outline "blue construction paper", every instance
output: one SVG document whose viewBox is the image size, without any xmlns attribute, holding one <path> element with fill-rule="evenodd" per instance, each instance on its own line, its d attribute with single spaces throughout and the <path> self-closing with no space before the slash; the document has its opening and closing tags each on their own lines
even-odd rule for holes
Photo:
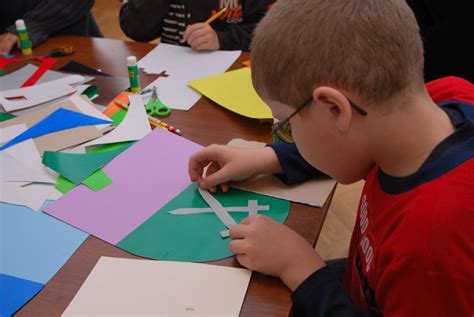
<svg viewBox="0 0 474 317">
<path fill-rule="evenodd" d="M 58 109 L 31 127 L 2 146 L 0 148 L 2 150 L 29 139 L 36 138 L 48 134 L 68 129 L 84 126 L 112 123 L 112 121 L 105 120 L 90 116 L 77 112 L 62 108 L 58 108 Z"/>
<path fill-rule="evenodd" d="M 18 310 L 23 306 L 41 290 L 45 285 L 38 283 L 8 275 L 2 274 L 0 272 L 0 316 L 10 316 Z"/>
<path fill-rule="evenodd" d="M 0 273 L 25 279 L 45 285 L 64 264 L 89 235 L 42 212 L 32 210 L 26 207 L 8 204 L 0 202 L 0 225 L 1 257 Z"/>
</svg>

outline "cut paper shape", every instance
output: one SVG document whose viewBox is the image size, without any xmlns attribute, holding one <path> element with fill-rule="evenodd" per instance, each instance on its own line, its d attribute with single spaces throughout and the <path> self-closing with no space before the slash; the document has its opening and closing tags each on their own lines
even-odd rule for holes
<svg viewBox="0 0 474 317">
<path fill-rule="evenodd" d="M 95 126 L 83 126 L 60 131 L 33 139 L 40 154 L 41 156 L 44 151 L 58 151 L 73 147 L 99 137 L 103 135 L 102 131 L 111 126 L 109 124 L 99 126 L 104 127 L 100 130 Z M 37 109 L 31 112 L 9 120 L 0 123 L 0 128 L 14 126 L 12 125 L 26 124 L 27 127 L 31 127 L 38 123 L 58 109 L 62 108 L 77 112 L 83 112 L 72 102 L 76 99 L 70 98 L 68 99 L 43 108 Z"/>
<path fill-rule="evenodd" d="M 60 193 L 64 194 L 68 192 L 77 186 L 77 185 L 72 182 L 61 176 L 59 176 L 55 185 L 55 187 Z"/>
<path fill-rule="evenodd" d="M 223 239 L 219 234 L 222 230 L 227 230 L 225 226 L 214 213 L 201 213 L 182 215 L 171 214 L 174 210 L 182 208 L 207 208 L 208 204 L 202 199 L 197 186 L 193 183 L 179 195 L 172 200 L 116 245 L 133 254 L 154 259 L 193 262 L 200 262 L 217 260 L 233 255 L 229 248 L 230 238 Z M 258 213 L 268 216 L 282 224 L 286 219 L 291 205 L 288 201 L 231 188 L 227 193 L 219 192 L 213 196 L 226 208 L 238 206 L 248 206 L 248 200 L 257 200 L 259 205 L 268 205 L 270 210 L 263 210 Z M 248 217 L 248 213 L 236 212 L 230 215 L 237 223 Z"/>
<path fill-rule="evenodd" d="M 0 150 L 3 150 L 18 143 L 25 141 L 25 140 L 39 137 L 48 134 L 67 129 L 84 126 L 102 124 L 110 124 L 111 122 L 86 115 L 63 108 L 59 108 L 51 114 L 24 132 L 11 140 L 4 145 L 0 147 Z"/>
<path fill-rule="evenodd" d="M 129 93 L 127 92 L 122 92 L 117 96 L 110 102 L 109 103 L 104 111 L 105 115 L 111 118 L 115 113 L 121 110 L 123 110 L 124 109 L 115 103 L 117 101 L 121 102 L 125 104 L 129 104 L 129 98 L 128 100 Z"/>
<path fill-rule="evenodd" d="M 247 67 L 214 76 L 200 79 L 189 82 L 189 86 L 218 104 L 227 109 L 240 115 L 251 118 L 265 120 L 274 118 L 270 109 L 257 94 L 252 84 L 251 75 L 251 69 Z"/>
<path fill-rule="evenodd" d="M 57 177 L 57 173 L 46 168 L 41 162 L 41 158 L 33 140 L 27 140 L 3 151 L 5 154 L 9 155 L 33 171 L 31 175 L 34 178 L 30 181 L 33 181 L 39 177 L 42 179 L 42 182 L 53 183 Z M 20 124 L 3 128 L 0 128 L 0 144 L 1 144 L 10 140 L 16 136 L 24 132 L 28 127 L 24 124 Z M 24 178 L 18 181 L 29 181 Z M 9 181 L 16 181 L 15 179 L 9 179 Z M 10 174 L 10 171 L 6 172 Z"/>
<path fill-rule="evenodd" d="M 258 211 L 266 211 L 270 210 L 269 205 L 261 205 L 263 206 L 258 205 L 258 200 L 249 200 L 247 207 L 243 206 L 239 207 L 224 207 L 227 212 L 239 212 L 248 213 L 250 217 L 250 215 L 254 215 L 258 213 Z M 201 213 L 213 213 L 214 211 L 210 208 L 179 208 L 168 212 L 169 214 L 178 215 L 200 214 Z"/>
<path fill-rule="evenodd" d="M 151 129 L 141 95 L 129 95 L 130 105 L 127 114 L 119 126 L 109 133 L 100 138 L 87 143 L 83 146 L 89 147 L 98 145 L 129 141 L 133 141 L 140 140 L 149 133 Z"/>
<path fill-rule="evenodd" d="M 105 166 L 103 170 L 114 182 L 98 192 L 94 192 L 82 186 L 78 186 L 46 208 L 47 213 L 57 218 L 94 235 L 112 244 L 116 244 L 182 191 L 189 186 L 190 182 L 187 170 L 188 160 L 191 155 L 202 147 L 179 136 L 160 129 L 155 129 L 144 138 Z"/>
<path fill-rule="evenodd" d="M 11 204 L 25 206 L 33 210 L 38 211 L 49 196 L 53 188 L 53 185 L 39 184 L 32 184 L 12 182 L 5 182 L 1 184 L 0 197 L 0 201 Z"/>
<path fill-rule="evenodd" d="M 204 201 L 206 202 L 216 215 L 219 219 L 226 227 L 230 229 L 232 226 L 236 224 L 235 220 L 231 217 L 226 209 L 220 204 L 218 200 L 213 197 L 209 192 L 201 189 L 198 189 L 199 192 Z M 229 237 L 229 231 L 225 230 L 220 232 L 221 237 Z"/>
<path fill-rule="evenodd" d="M 75 89 L 69 85 L 80 83 L 84 81 L 84 77 L 79 75 L 72 75 L 64 78 L 28 87 L 9 90 L 0 92 L 0 103 L 7 112 L 9 112 L 31 107 L 74 93 Z"/>
<path fill-rule="evenodd" d="M 251 277 L 251 270 L 204 264 L 157 261 L 101 257 L 96 265 L 62 316 L 66 317 L 71 316 L 180 316 L 188 315 L 201 316 L 239 316 L 240 312 Z"/>
<path fill-rule="evenodd" d="M 93 103 L 87 97 L 83 96 L 72 96 L 68 99 L 79 109 L 79 112 L 89 116 L 101 119 L 105 121 L 110 121 L 110 118 L 94 107 Z M 99 129 L 105 129 L 104 124 L 100 124 L 94 126 Z"/>
<path fill-rule="evenodd" d="M 2 241 L 2 264 L 0 268 L 1 273 L 32 281 L 37 283 L 46 284 L 63 265 L 87 237 L 87 234 L 54 218 L 50 217 L 42 212 L 35 212 L 28 208 L 2 203 L 0 203 L 0 219 L 2 219 L 2 225 L 0 233 L 0 241 Z"/>
<path fill-rule="evenodd" d="M 86 179 L 82 183 L 87 186 L 90 189 L 96 192 L 112 184 L 112 180 L 109 177 L 104 171 L 100 170 L 98 170 L 91 175 Z"/>
<path fill-rule="evenodd" d="M 0 182 L 29 182 L 50 183 L 54 183 L 49 176 L 44 174 L 43 172 L 36 169 L 32 169 L 31 167 L 0 150 Z"/>
<path fill-rule="evenodd" d="M 201 95 L 187 86 L 188 82 L 197 79 L 214 75 L 225 72 L 236 60 L 240 55 L 242 51 L 196 51 L 192 48 L 166 44 L 161 43 L 138 62 L 138 66 L 148 73 L 158 74 L 166 70 L 170 77 L 160 77 L 149 85 L 147 89 L 157 85 L 160 92 L 159 96 L 161 101 L 172 109 L 189 110 L 201 97 Z"/>
<path fill-rule="evenodd" d="M 41 290 L 44 286 L 44 284 L 38 283 L 31 281 L 0 273 L 0 316 L 11 316 L 23 306 Z"/>
<path fill-rule="evenodd" d="M 15 62 L 25 61 L 29 61 L 34 59 L 40 61 L 41 63 L 40 65 L 31 75 L 20 87 L 26 87 L 34 85 L 56 62 L 56 59 L 42 56 L 37 57 L 17 58 L 11 58 L 7 59 L 3 58 L 0 58 L 0 69 L 2 70 L 9 64 Z"/>
<path fill-rule="evenodd" d="M 243 181 L 231 183 L 231 186 L 237 188 L 262 194 L 284 199 L 317 207 L 322 207 L 325 203 L 331 192 L 334 188 L 336 184 L 336 181 L 328 177 L 322 177 L 310 180 L 300 184 L 292 185 L 286 185 L 273 175 L 260 175 Z M 251 141 L 247 141 L 240 139 L 234 139 L 229 142 L 228 145 L 243 148 L 260 148 L 265 146 L 265 143 Z"/>
<path fill-rule="evenodd" d="M 0 112 L 0 122 L 6 121 L 10 119 L 15 118 L 16 116 L 11 114 Z"/>
<path fill-rule="evenodd" d="M 57 152 L 45 152 L 42 163 L 77 185 L 82 182 L 113 159 L 131 146 L 131 144 L 115 150 L 97 153 L 77 154 L 73 154 Z"/>
</svg>

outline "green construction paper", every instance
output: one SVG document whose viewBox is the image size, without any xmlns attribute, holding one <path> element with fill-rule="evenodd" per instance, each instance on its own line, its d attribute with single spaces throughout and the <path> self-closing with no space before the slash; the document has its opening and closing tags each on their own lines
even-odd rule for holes
<svg viewBox="0 0 474 317">
<path fill-rule="evenodd" d="M 108 151 L 112 151 L 121 149 L 125 147 L 129 147 L 131 145 L 135 143 L 135 141 L 128 141 L 126 142 L 114 143 L 110 144 L 106 144 L 95 147 L 88 150 L 87 149 L 87 153 L 103 153 Z"/>
<path fill-rule="evenodd" d="M 209 213 L 182 215 L 169 214 L 168 211 L 180 208 L 207 208 L 208 206 L 201 197 L 195 184 L 192 184 L 131 233 L 119 242 L 117 246 L 131 253 L 144 257 L 155 259 L 176 261 L 199 262 L 211 261 L 233 256 L 229 248 L 230 238 L 221 238 L 220 231 L 227 229 L 214 213 Z M 258 200 L 258 205 L 270 205 L 270 211 L 260 211 L 259 214 L 266 215 L 281 223 L 285 221 L 289 212 L 290 202 L 285 200 L 236 189 L 230 189 L 228 193 L 218 193 L 213 195 L 224 207 L 237 206 L 248 206 L 248 200 Z M 249 215 L 248 213 L 236 212 L 229 213 L 238 223 Z"/>
<path fill-rule="evenodd" d="M 98 86 L 96 85 L 90 85 L 89 87 L 85 89 L 85 90 L 82 94 L 87 96 L 90 100 L 91 99 L 98 94 Z"/>
<path fill-rule="evenodd" d="M 68 192 L 77 186 L 77 185 L 60 175 L 57 179 L 56 181 L 55 188 L 60 192 L 64 194 Z"/>
<path fill-rule="evenodd" d="M 96 153 L 76 154 L 46 151 L 45 150 L 42 163 L 77 185 L 81 183 L 96 171 L 127 149 L 131 144 L 113 150 Z"/>
<path fill-rule="evenodd" d="M 116 126 L 116 127 L 122 122 L 125 117 L 127 113 L 127 112 L 125 109 L 121 109 L 119 110 L 113 114 L 110 118 L 113 122 L 114 126 Z"/>
<path fill-rule="evenodd" d="M 112 183 L 112 181 L 108 175 L 102 170 L 97 170 L 85 180 L 84 179 L 83 184 L 87 186 L 90 189 L 94 191 L 98 191 L 108 186 Z"/>
<path fill-rule="evenodd" d="M 112 183 L 112 181 L 104 171 L 98 170 L 88 177 L 82 183 L 92 190 L 97 191 L 101 189 L 106 187 Z M 55 188 L 59 191 L 64 194 L 68 192 L 78 185 L 61 176 L 59 176 L 55 185 Z"/>
<path fill-rule="evenodd" d="M 0 112 L 0 122 L 6 121 L 15 117 L 17 116 L 8 113 Z"/>
</svg>

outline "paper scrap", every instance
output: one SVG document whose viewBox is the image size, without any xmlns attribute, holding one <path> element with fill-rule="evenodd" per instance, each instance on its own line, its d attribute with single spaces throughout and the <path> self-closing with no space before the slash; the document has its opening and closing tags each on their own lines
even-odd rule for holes
<svg viewBox="0 0 474 317">
<path fill-rule="evenodd" d="M 45 209 L 47 213 L 90 233 L 110 243 L 114 244 L 122 239 L 188 186 L 190 182 L 187 172 L 188 160 L 191 155 L 202 147 L 172 133 L 159 129 L 155 129 L 144 138 L 104 167 L 103 170 L 114 182 L 98 192 L 94 192 L 83 186 L 78 186 Z"/>
<path fill-rule="evenodd" d="M 100 131 L 104 131 L 106 126 L 110 127 L 110 124 L 104 126 L 104 128 L 100 130 L 93 126 L 83 126 L 55 132 L 55 133 L 42 136 L 34 139 L 37 148 L 41 156 L 44 151 L 58 151 L 66 149 L 102 136 L 104 134 Z M 21 124 L 26 124 L 28 128 L 33 126 L 58 109 L 63 108 L 78 112 L 81 111 L 70 98 L 68 99 L 40 109 L 35 110 L 31 112 L 9 120 L 0 123 L 0 128 Z"/>
<path fill-rule="evenodd" d="M 36 178 L 40 177 L 43 181 L 49 180 L 48 183 L 53 183 L 57 177 L 57 173 L 46 168 L 41 162 L 41 158 L 39 153 L 33 140 L 30 139 L 4 150 L 3 152 L 18 161 L 22 163 L 22 165 L 27 166 L 29 170 L 33 170 L 33 177 L 32 182 Z M 27 130 L 27 126 L 24 124 L 19 124 L 17 125 L 1 128 L 0 129 L 0 145 L 8 141 Z M 17 181 L 29 181 L 23 178 L 23 179 Z M 11 179 L 8 181 L 15 181 L 15 179 Z"/>
<path fill-rule="evenodd" d="M 62 108 L 61 107 L 26 131 L 11 140 L 4 145 L 0 147 L 0 150 L 3 150 L 18 143 L 25 141 L 25 140 L 39 137 L 48 134 L 63 130 L 84 126 L 102 124 L 110 124 L 112 121 L 107 121 Z"/>
<path fill-rule="evenodd" d="M 328 177 L 327 178 L 323 177 L 310 180 L 300 184 L 292 185 L 286 185 L 273 175 L 260 175 L 244 181 L 238 182 L 233 182 L 230 186 L 237 188 L 284 199 L 317 207 L 322 207 L 325 203 L 331 192 L 334 188 L 336 184 L 336 181 Z M 229 142 L 228 145 L 242 148 L 260 148 L 265 146 L 265 143 L 256 142 L 239 139 L 234 139 Z"/>
<path fill-rule="evenodd" d="M 201 95 L 186 85 L 189 81 L 222 73 L 226 71 L 236 60 L 240 55 L 242 51 L 205 51 L 199 52 L 192 49 L 192 48 L 166 44 L 160 44 L 138 62 L 138 66 L 148 73 L 159 74 L 165 70 L 169 77 L 160 77 L 149 85 L 146 89 L 157 86 L 160 100 L 171 108 L 174 109 L 189 110 L 201 97 Z"/>
<path fill-rule="evenodd" d="M 102 170 L 98 170 L 95 172 L 83 181 L 83 184 L 93 191 L 96 192 L 112 184 L 112 181 L 108 175 Z"/>
<path fill-rule="evenodd" d="M 0 273 L 0 316 L 10 316 L 12 315 L 23 306 L 41 290 L 44 286 L 44 284 L 38 283 L 12 276 Z"/>
<path fill-rule="evenodd" d="M 68 95 L 74 93 L 75 89 L 69 85 L 84 82 L 84 77 L 79 75 L 72 75 L 64 78 L 28 87 L 9 90 L 0 92 L 0 103 L 7 112 L 9 112 L 31 107 Z"/>
<path fill-rule="evenodd" d="M 0 186 L 1 186 L 0 195 L 0 201 L 11 204 L 25 206 L 33 210 L 38 211 L 49 196 L 54 188 L 52 185 L 40 184 L 34 184 L 11 182 L 3 182 Z"/>
<path fill-rule="evenodd" d="M 149 218 L 131 233 L 116 245 L 129 252 L 140 256 L 154 259 L 193 262 L 201 262 L 217 260 L 233 255 L 229 248 L 230 238 L 224 239 L 218 234 L 227 228 L 216 216 L 213 212 L 208 212 L 180 215 L 173 214 L 177 210 L 184 208 L 193 208 L 204 209 L 209 207 L 199 193 L 197 185 L 193 183 L 187 188 Z M 281 223 L 286 220 L 290 205 L 289 201 L 231 188 L 227 193 L 219 192 L 212 195 L 226 208 L 247 207 L 250 201 L 255 200 L 262 206 L 268 206 L 268 210 L 259 211 L 260 214 L 265 215 Z M 235 212 L 230 214 L 237 224 L 248 216 L 249 212 Z"/>
<path fill-rule="evenodd" d="M 124 119 L 119 126 L 109 133 L 100 138 L 84 144 L 86 148 L 103 144 L 108 144 L 120 142 L 140 140 L 150 132 L 151 132 L 151 128 L 148 119 L 143 101 L 140 95 L 129 95 L 130 104 L 129 109 Z"/>
<path fill-rule="evenodd" d="M 218 104 L 227 109 L 240 115 L 251 118 L 265 120 L 273 118 L 271 110 L 268 106 L 257 94 L 252 84 L 251 75 L 251 69 L 247 67 L 209 77 L 200 79 L 189 82 L 189 86 Z"/>
<path fill-rule="evenodd" d="M 76 184 L 79 184 L 113 159 L 131 146 L 131 144 L 115 150 L 97 153 L 77 154 L 73 154 L 57 152 L 44 152 L 43 163 L 44 164 L 64 177 Z"/>
<path fill-rule="evenodd" d="M 51 181 L 51 177 L 44 174 L 41 170 L 34 169 L 22 162 L 16 159 L 3 151 L 0 151 L 0 182 L 29 182 L 50 183 L 54 183 L 54 181 Z"/>
<path fill-rule="evenodd" d="M 48 282 L 64 264 L 87 237 L 87 234 L 79 230 L 41 212 L 35 212 L 28 208 L 4 203 L 0 203 L 0 218 L 2 221 L 2 225 L 0 233 L 0 241 L 2 241 L 2 264 L 0 267 L 0 273 L 9 275 L 39 283 L 44 284 Z"/>
<path fill-rule="evenodd" d="M 96 265 L 62 316 L 95 316 L 99 315 L 156 316 L 239 316 L 251 276 L 251 270 L 204 264 L 101 257 Z"/>
</svg>

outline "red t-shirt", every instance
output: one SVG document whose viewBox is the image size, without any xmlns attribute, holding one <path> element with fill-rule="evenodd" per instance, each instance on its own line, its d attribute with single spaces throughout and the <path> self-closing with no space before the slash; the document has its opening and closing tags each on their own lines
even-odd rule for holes
<svg viewBox="0 0 474 317">
<path fill-rule="evenodd" d="M 385 174 L 376 165 L 369 174 L 362 193 L 354 232 L 352 237 L 345 279 L 345 287 L 355 304 L 365 309 L 387 316 L 474 316 L 474 137 L 468 137 L 457 145 L 454 139 L 444 148 L 435 148 L 436 159 L 429 160 L 414 175 L 403 178 L 395 178 Z M 428 91 L 436 103 L 451 107 L 448 101 L 462 101 L 461 105 L 453 106 L 456 115 L 474 123 L 474 85 L 460 78 L 449 77 L 427 83 Z M 459 128 L 469 131 L 465 125 Z"/>
</svg>

